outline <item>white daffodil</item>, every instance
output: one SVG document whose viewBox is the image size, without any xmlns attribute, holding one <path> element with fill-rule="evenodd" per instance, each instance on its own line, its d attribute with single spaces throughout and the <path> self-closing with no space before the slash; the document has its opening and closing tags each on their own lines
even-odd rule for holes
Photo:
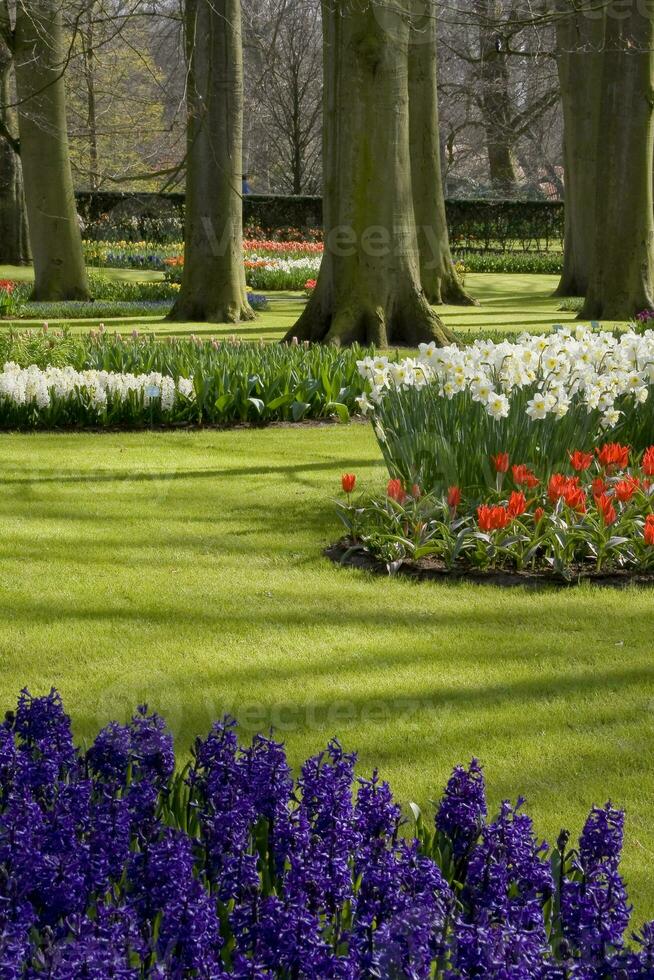
<svg viewBox="0 0 654 980">
<path fill-rule="evenodd" d="M 510 409 L 510 404 L 508 398 L 504 395 L 493 392 L 489 397 L 487 403 L 487 411 L 489 415 L 495 419 L 499 419 L 508 417 Z"/>
</svg>

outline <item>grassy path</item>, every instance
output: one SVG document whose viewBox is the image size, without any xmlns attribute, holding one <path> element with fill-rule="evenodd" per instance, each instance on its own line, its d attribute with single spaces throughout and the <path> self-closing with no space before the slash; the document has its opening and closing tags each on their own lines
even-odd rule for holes
<svg viewBox="0 0 654 980">
<path fill-rule="evenodd" d="M 455 331 L 481 333 L 497 330 L 542 332 L 556 323 L 574 322 L 576 314 L 559 312 L 560 301 L 552 295 L 559 279 L 554 276 L 532 275 L 469 274 L 466 281 L 469 291 L 480 300 L 480 307 L 439 307 L 438 311 L 447 325 Z M 263 314 L 252 324 L 238 325 L 168 324 L 160 317 L 104 320 L 108 328 L 126 332 L 136 329 L 155 332 L 159 335 L 190 333 L 205 337 L 228 337 L 236 333 L 246 339 L 278 340 L 290 329 L 300 313 L 304 299 L 299 293 L 271 293 L 271 309 Z M 147 281 L 157 277 L 158 273 L 115 269 L 102 271 L 113 278 Z M 31 270 L 16 267 L 0 266 L 0 278 L 30 278 Z M 67 321 L 73 331 L 86 331 L 98 324 L 91 320 L 76 321 Z M 40 326 L 40 321 L 21 320 L 14 323 L 15 327 Z M 13 325 L 5 321 L 0 321 L 0 328 Z M 51 320 L 52 324 L 64 322 Z"/>
<path fill-rule="evenodd" d="M 336 733 L 360 753 L 362 770 L 378 765 L 403 801 L 426 803 L 440 792 L 451 766 L 476 754 L 485 763 L 493 806 L 504 796 L 526 795 L 539 832 L 553 838 L 563 824 L 577 834 L 589 805 L 610 798 L 628 808 L 626 871 L 639 918 L 654 914 L 652 751 L 654 747 L 654 661 L 652 657 L 650 593 L 583 589 L 540 593 L 374 579 L 329 565 L 319 549 L 339 534 L 330 502 L 342 471 L 355 471 L 364 485 L 384 478 L 376 445 L 368 426 L 161 434 L 2 436 L 0 571 L 1 704 L 9 708 L 23 684 L 41 692 L 54 683 L 63 693 L 80 735 L 87 737 L 111 717 L 125 718 L 134 705 L 145 700 L 168 716 L 182 750 L 222 712 L 231 711 L 252 731 L 277 725 L 296 763 Z"/>
</svg>

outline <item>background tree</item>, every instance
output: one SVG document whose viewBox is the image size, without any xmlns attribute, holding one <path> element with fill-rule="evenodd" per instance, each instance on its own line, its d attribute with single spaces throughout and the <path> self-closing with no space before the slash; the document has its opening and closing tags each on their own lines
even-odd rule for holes
<svg viewBox="0 0 654 980">
<path fill-rule="evenodd" d="M 255 174 L 255 189 L 290 194 L 320 193 L 321 185 L 322 57 L 322 30 L 320 0 L 244 0 L 245 91 L 246 107 L 245 130 L 245 166 Z"/>
<path fill-rule="evenodd" d="M 71 52 L 65 76 L 66 84 L 71 161 L 76 188 L 88 190 L 111 189 L 117 184 L 138 186 L 142 190 L 157 190 L 162 182 L 156 173 L 178 165 L 185 152 L 182 113 L 185 68 L 179 58 L 181 22 L 174 9 L 161 4 L 153 11 L 144 0 L 133 0 L 128 4 L 119 0 L 86 0 L 80 16 L 69 20 Z"/>
<path fill-rule="evenodd" d="M 654 309 L 654 206 L 653 183 L 654 149 L 654 18 L 650 9 L 638 0 L 609 0 L 606 7 L 606 29 L 598 89 L 599 117 L 595 181 L 595 205 L 592 213 L 586 217 L 593 229 L 587 292 L 581 317 L 587 319 L 625 320 L 644 309 Z"/>
<path fill-rule="evenodd" d="M 369 3 L 350 4 L 349 0 L 324 0 L 324 148 L 323 152 L 325 252 L 316 287 L 302 316 L 286 336 L 340 344 L 362 341 L 385 347 L 393 344 L 444 343 L 452 339 L 425 297 L 420 278 L 420 256 L 415 216 L 410 144 L 409 55 L 411 44 L 411 0 L 404 0 L 392 5 Z"/>
<path fill-rule="evenodd" d="M 13 74 L 13 32 L 7 0 L 0 0 L 0 264 L 23 264 L 29 261 L 29 247 L 20 158 L 16 116 L 13 107 L 15 103 L 15 94 L 12 82 Z"/>
<path fill-rule="evenodd" d="M 557 39 L 557 59 L 564 124 L 563 142 L 565 167 L 565 240 L 563 273 L 557 292 L 561 296 L 585 296 L 588 289 L 594 236 L 594 214 L 597 195 L 597 178 L 598 154 L 604 154 L 605 148 L 599 131 L 600 107 L 606 24 L 606 10 L 601 7 L 591 11 L 563 0 L 556 23 Z"/>
<path fill-rule="evenodd" d="M 88 286 L 82 251 L 81 237 L 77 217 L 69 155 L 63 75 L 67 56 L 64 49 L 62 8 L 59 0 L 17 0 L 16 11 L 14 53 L 21 157 L 35 278 L 34 297 L 40 300 L 88 299 Z"/>
<path fill-rule="evenodd" d="M 186 36 L 188 52 L 188 146 L 187 157 L 185 257 L 183 279 L 179 297 L 170 315 L 171 319 L 183 321 L 236 322 L 255 318 L 247 299 L 242 243 L 242 201 L 241 190 L 242 168 L 243 82 L 240 0 L 186 0 Z"/>
<path fill-rule="evenodd" d="M 562 192 L 561 116 L 554 58 L 554 27 L 546 6 L 532 0 L 480 0 L 458 5 L 439 0 L 440 81 L 439 85 L 442 108 L 442 142 L 446 183 L 450 196 L 515 198 L 557 196 Z"/>
<path fill-rule="evenodd" d="M 443 189 L 439 124 L 436 13 L 435 5 L 417 0 L 410 26 L 409 73 L 410 147 L 414 209 L 420 259 L 420 281 L 426 297 L 431 304 L 443 303 L 469 305 L 475 302 L 466 292 L 455 269 L 450 250 Z"/>
</svg>

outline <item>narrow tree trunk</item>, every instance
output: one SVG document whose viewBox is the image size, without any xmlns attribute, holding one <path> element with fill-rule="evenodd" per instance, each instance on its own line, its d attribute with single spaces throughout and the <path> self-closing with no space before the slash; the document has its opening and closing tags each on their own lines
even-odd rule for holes
<svg viewBox="0 0 654 980">
<path fill-rule="evenodd" d="M 30 255 L 28 233 L 24 199 L 20 158 L 9 143 L 0 137 L 0 264 L 21 265 L 29 263 Z"/>
<path fill-rule="evenodd" d="M 88 299 L 88 289 L 74 195 L 68 144 L 63 73 L 65 67 L 61 5 L 59 0 L 40 0 L 36 3 L 18 0 L 16 12 L 15 39 L 15 63 L 21 156 L 35 274 L 35 298 L 40 300 Z"/>
<path fill-rule="evenodd" d="M 450 250 L 443 190 L 439 129 L 436 12 L 435 4 L 429 4 L 424 16 L 417 15 L 412 22 L 409 40 L 409 87 L 410 145 L 414 212 L 419 246 L 421 283 L 427 300 L 432 304 L 476 305 L 476 301 L 466 292 L 456 272 Z M 413 6 L 424 7 L 424 2 Z"/>
<path fill-rule="evenodd" d="M 11 24 L 8 7 L 5 0 L 0 0 L 0 264 L 20 265 L 28 263 L 30 258 L 21 166 L 14 113 L 10 108 L 13 98 L 10 82 L 13 64 L 13 54 L 11 46 Z"/>
<path fill-rule="evenodd" d="M 585 296 L 588 286 L 594 231 L 594 219 L 598 152 L 603 152 L 598 128 L 605 25 L 604 10 L 577 12 L 569 0 L 564 0 L 560 7 L 557 23 L 557 60 L 564 124 L 565 220 L 564 264 L 563 273 L 556 292 L 556 296 Z"/>
<path fill-rule="evenodd" d="M 342 345 L 359 341 L 384 346 L 434 341 L 443 345 L 452 338 L 426 300 L 420 281 L 420 260 L 414 212 L 409 136 L 409 10 L 407 0 L 395 4 L 355 3 L 345 0 L 323 0 L 324 49 L 324 195 L 325 251 L 317 286 L 301 318 L 286 336 Z"/>
<path fill-rule="evenodd" d="M 247 299 L 242 242 L 242 194 L 243 80 L 240 0 L 187 0 L 186 27 L 189 65 L 188 88 L 188 130 L 185 265 L 180 295 L 170 315 L 175 321 L 239 322 L 255 318 Z"/>
<path fill-rule="evenodd" d="M 654 309 L 654 211 L 652 170 L 654 163 L 654 19 L 638 0 L 611 0 L 607 14 L 606 40 L 603 61 L 599 128 L 600 146 L 598 157 L 593 249 L 586 300 L 581 316 L 586 319 L 627 320 L 642 309 Z"/>
<path fill-rule="evenodd" d="M 479 78 L 481 89 L 480 106 L 484 123 L 485 138 L 491 184 L 495 192 L 509 198 L 514 197 L 517 183 L 511 142 L 512 126 L 508 62 L 503 40 L 491 27 L 494 20 L 499 20 L 501 13 L 501 5 L 498 0 L 474 0 L 474 7 L 480 21 L 479 35 L 480 49 L 480 74 Z"/>
<path fill-rule="evenodd" d="M 95 9 L 94 3 L 89 3 L 86 13 L 86 29 L 82 38 L 83 50 L 83 72 L 86 86 L 87 106 L 87 131 L 89 162 L 89 187 L 91 191 L 98 191 L 100 182 L 99 177 L 99 157 L 97 123 L 97 109 L 95 67 L 94 26 L 93 20 Z"/>
</svg>

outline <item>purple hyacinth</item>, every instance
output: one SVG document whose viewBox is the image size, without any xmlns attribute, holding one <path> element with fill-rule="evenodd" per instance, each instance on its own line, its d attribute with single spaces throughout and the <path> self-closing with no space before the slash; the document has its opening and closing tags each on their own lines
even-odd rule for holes
<svg viewBox="0 0 654 980">
<path fill-rule="evenodd" d="M 88 881 L 90 890 L 102 893 L 112 882 L 120 879 L 129 855 L 132 832 L 132 812 L 125 797 L 115 797 L 105 791 L 92 803 L 90 815 L 89 840 Z"/>
<path fill-rule="evenodd" d="M 573 949 L 588 963 L 604 963 L 611 951 L 622 947 L 624 934 L 628 926 L 631 912 L 624 883 L 618 871 L 608 866 L 593 869 L 582 881 L 564 880 L 561 893 L 561 917 L 564 937 Z"/>
<path fill-rule="evenodd" d="M 486 978 L 495 980 L 563 980 L 571 975 L 567 972 L 559 972 L 557 968 L 552 971 L 546 957 L 546 949 L 539 933 L 522 930 L 493 921 L 491 917 L 486 916 L 474 923 L 457 921 L 452 947 L 452 968 L 446 972 L 447 978 Z"/>
<path fill-rule="evenodd" d="M 71 768 L 77 759 L 73 744 L 70 718 L 65 713 L 60 695 L 53 689 L 45 696 L 34 698 L 26 688 L 20 694 L 13 724 L 18 743 L 24 757 L 21 769 L 21 781 L 37 792 L 42 792 L 52 786 L 60 775 Z"/>
<path fill-rule="evenodd" d="M 306 894 L 310 910 L 332 913 L 352 896 L 351 857 L 361 841 L 355 825 L 352 792 L 356 755 L 345 753 L 337 740 L 331 740 L 325 752 L 306 760 L 297 784 L 302 794 L 297 823 L 297 837 L 291 859 L 289 886 L 296 894 Z"/>
<path fill-rule="evenodd" d="M 168 966 L 169 976 L 193 976 L 193 971 L 198 971 L 197 975 L 215 978 L 222 975 L 220 956 L 221 939 L 219 922 L 214 902 L 197 879 L 190 877 L 178 881 L 178 890 L 175 896 L 164 908 L 157 939 L 157 949 L 161 962 Z"/>
<path fill-rule="evenodd" d="M 624 812 L 613 807 L 608 801 L 603 808 L 594 807 L 591 811 L 581 834 L 579 852 L 581 862 L 585 870 L 589 871 L 600 866 L 607 865 L 616 870 L 619 865 L 622 853 L 624 829 Z"/>
<path fill-rule="evenodd" d="M 169 780 L 174 770 L 175 762 L 172 736 L 166 727 L 164 720 L 155 713 L 149 715 L 147 705 L 141 705 L 129 725 L 131 741 L 130 758 L 139 777 L 149 779 L 161 787 Z"/>
<path fill-rule="evenodd" d="M 97 776 L 109 782 L 122 786 L 126 784 L 131 755 L 132 740 L 130 729 L 114 721 L 101 730 L 87 754 L 87 761 L 92 772 Z"/>
<path fill-rule="evenodd" d="M 485 785 L 483 771 L 478 761 L 473 758 L 468 769 L 458 765 L 452 773 L 436 815 L 436 828 L 451 840 L 455 858 L 459 859 L 467 855 L 478 839 L 486 820 L 487 812 Z"/>
<path fill-rule="evenodd" d="M 357 831 L 361 838 L 364 847 L 377 838 L 382 837 L 387 838 L 396 836 L 401 818 L 401 808 L 394 802 L 391 789 L 387 782 L 380 782 L 379 775 L 375 769 L 371 780 L 359 779 L 359 788 L 357 794 L 354 818 Z"/>
</svg>

